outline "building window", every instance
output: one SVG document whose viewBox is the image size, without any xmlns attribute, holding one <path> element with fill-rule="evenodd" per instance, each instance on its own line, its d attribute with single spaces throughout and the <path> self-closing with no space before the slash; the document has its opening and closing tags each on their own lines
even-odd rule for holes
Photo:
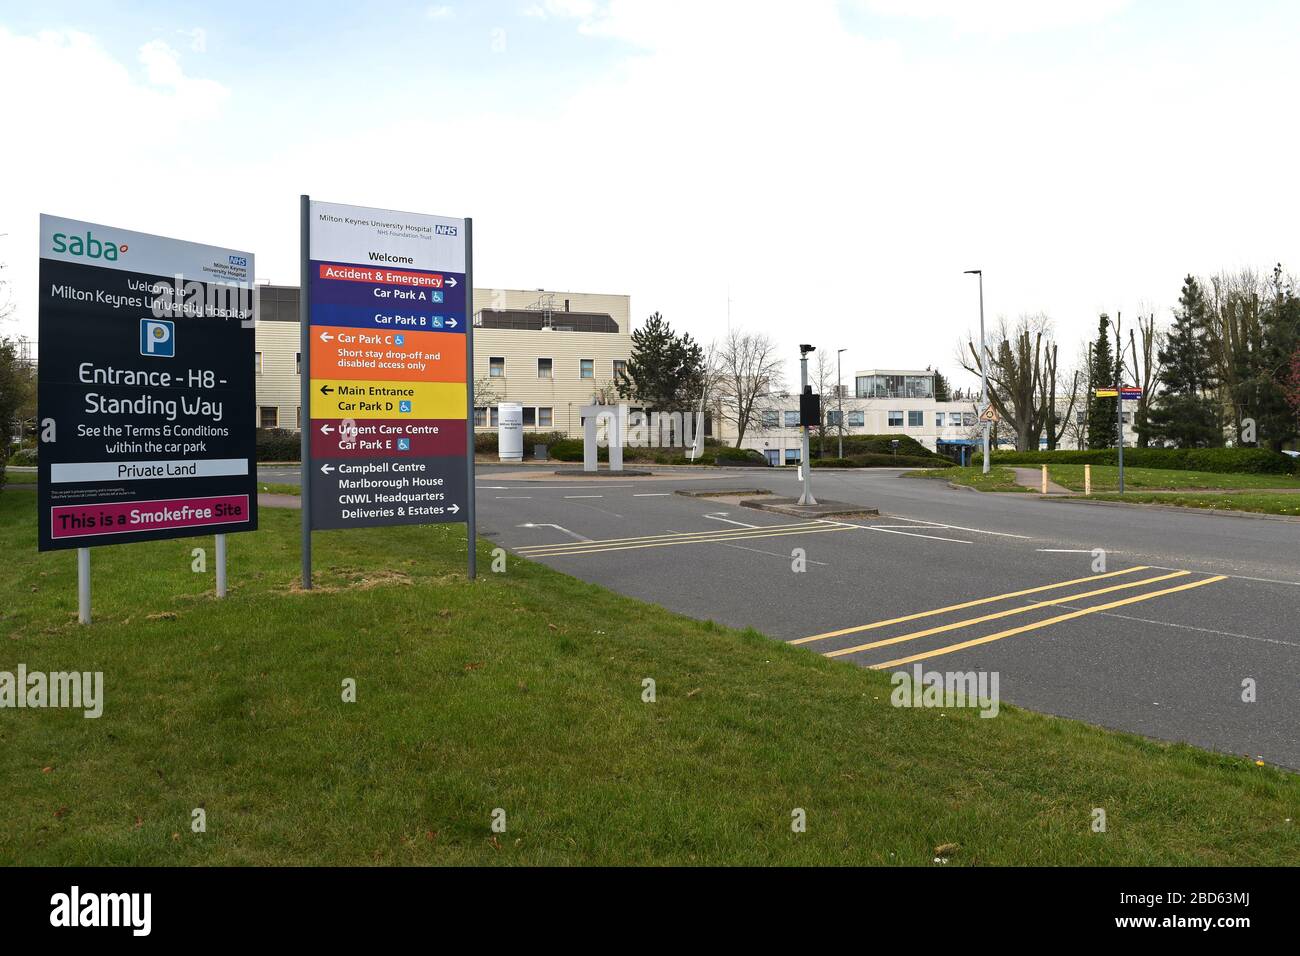
<svg viewBox="0 0 1300 956">
<path fill-rule="evenodd" d="M 273 429 L 278 427 L 278 407 L 274 406 L 261 406 L 259 412 L 259 427 L 266 429 Z"/>
<path fill-rule="evenodd" d="M 924 423 L 924 412 L 917 410 L 909 410 L 907 414 L 908 418 L 908 427 L 923 427 Z"/>
<path fill-rule="evenodd" d="M 828 410 L 826 413 L 826 422 L 829 427 L 838 427 L 841 425 L 842 413 L 838 410 Z"/>
<path fill-rule="evenodd" d="M 949 413 L 949 425 L 952 427 L 961 427 L 963 424 L 963 415 L 959 412 Z"/>
<path fill-rule="evenodd" d="M 786 464 L 799 464 L 801 459 L 801 448 L 789 448 L 785 450 L 785 460 Z"/>
<path fill-rule="evenodd" d="M 553 360 L 550 358 L 537 358 L 537 377 L 540 379 L 553 379 Z"/>
<path fill-rule="evenodd" d="M 618 359 L 614 359 L 612 363 L 613 377 L 615 383 L 619 382 L 621 378 L 625 373 L 627 364 L 625 360 Z"/>
<path fill-rule="evenodd" d="M 941 429 L 944 427 L 945 417 L 943 412 L 936 412 L 935 415 L 936 420 L 935 423 L 937 428 Z"/>
<path fill-rule="evenodd" d="M 1075 413 L 1076 424 L 1080 426 L 1086 425 L 1087 421 L 1087 414 L 1086 410 L 1077 410 Z"/>
<path fill-rule="evenodd" d="M 527 426 L 536 427 L 536 407 L 526 406 L 522 408 L 522 425 Z"/>
<path fill-rule="evenodd" d="M 263 370 L 263 351 L 255 351 L 255 374 L 262 374 Z"/>
<path fill-rule="evenodd" d="M 505 361 L 504 357 L 489 357 L 489 376 L 493 378 L 505 377 Z"/>
<path fill-rule="evenodd" d="M 590 359 L 580 359 L 580 379 L 594 379 L 594 360 Z"/>
<path fill-rule="evenodd" d="M 475 407 L 474 412 L 474 428 L 487 427 L 487 407 Z"/>
<path fill-rule="evenodd" d="M 877 375 L 857 376 L 855 380 L 856 395 L 860 398 L 912 398 L 929 399 L 933 398 L 933 373 L 916 375 Z"/>
<path fill-rule="evenodd" d="M 301 366 L 301 353 L 297 352 L 295 355 L 295 366 L 296 370 L 295 374 L 301 376 L 302 369 Z"/>
<path fill-rule="evenodd" d="M 903 427 L 903 411 L 888 411 L 888 427 L 895 428 L 899 428 Z"/>
<path fill-rule="evenodd" d="M 977 417 L 974 412 L 964 412 L 962 415 L 963 427 L 974 427 L 977 423 Z"/>
<path fill-rule="evenodd" d="M 550 407 L 539 407 L 537 410 L 537 425 L 540 427 L 551 427 L 553 423 L 553 409 Z"/>
<path fill-rule="evenodd" d="M 498 427 L 499 423 L 499 407 L 494 405 L 490 407 L 490 427 Z"/>
<path fill-rule="evenodd" d="M 850 427 L 864 427 L 865 423 L 865 415 L 863 411 L 851 411 L 847 413 L 847 422 Z"/>
<path fill-rule="evenodd" d="M 301 406 L 297 406 L 295 413 L 295 429 L 301 430 L 302 426 L 301 421 Z"/>
<path fill-rule="evenodd" d="M 764 410 L 762 413 L 762 423 L 764 428 L 775 428 L 780 426 L 780 412 L 773 410 Z"/>
<path fill-rule="evenodd" d="M 783 412 L 784 427 L 789 428 L 794 428 L 799 427 L 799 413 L 797 410 L 793 411 L 787 410 Z"/>
</svg>

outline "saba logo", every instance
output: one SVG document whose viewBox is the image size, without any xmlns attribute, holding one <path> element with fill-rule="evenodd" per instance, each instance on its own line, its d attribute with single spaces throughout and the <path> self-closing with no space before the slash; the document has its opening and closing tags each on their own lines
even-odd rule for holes
<svg viewBox="0 0 1300 956">
<path fill-rule="evenodd" d="M 164 357 L 171 358 L 175 356 L 174 322 L 168 320 L 154 319 L 140 319 L 140 351 L 142 355 L 154 357 Z"/>
<path fill-rule="evenodd" d="M 64 253 L 94 259 L 103 259 L 107 261 L 116 261 L 129 250 L 126 244 L 119 244 L 111 240 L 97 240 L 89 230 L 85 237 L 74 235 L 70 237 L 63 233 L 56 233 L 52 236 L 54 253 Z"/>
</svg>

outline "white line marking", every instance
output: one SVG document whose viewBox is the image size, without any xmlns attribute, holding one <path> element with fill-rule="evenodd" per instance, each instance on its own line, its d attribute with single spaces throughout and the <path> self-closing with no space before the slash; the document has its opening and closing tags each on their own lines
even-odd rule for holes
<svg viewBox="0 0 1300 956">
<path fill-rule="evenodd" d="M 566 495 L 565 498 L 568 499 L 591 499 L 602 498 L 602 495 Z"/>
<path fill-rule="evenodd" d="M 885 517 L 902 519 L 938 528 L 942 528 L 950 530 L 961 530 L 970 532 L 1028 540 L 1032 540 L 1031 536 L 992 531 L 959 526 L 899 515 L 885 515 Z"/>
<path fill-rule="evenodd" d="M 1036 549 L 1037 552 L 1042 553 L 1059 553 L 1082 554 L 1092 554 L 1092 549 Z M 1178 570 L 1176 569 L 1168 569 L 1171 570 Z"/>
<path fill-rule="evenodd" d="M 1188 630 L 1220 636 L 1225 636 L 1254 641 L 1293 647 L 1300 647 L 1297 643 L 1280 640 L 1192 626 L 1173 622 L 1149 619 L 1109 612 L 1099 612 L 1099 616 L 1116 618 L 1138 623 L 1153 624 Z M 1080 610 L 1078 608 L 1067 605 L 1058 605 L 1069 610 Z"/>
<path fill-rule="evenodd" d="M 524 528 L 535 528 L 546 527 L 553 528 L 572 538 L 577 541 L 584 542 L 590 542 L 592 539 L 585 537 L 556 524 L 544 523 L 530 523 L 532 522 L 519 525 L 517 526 Z"/>
<path fill-rule="evenodd" d="M 1224 574 L 1228 577 L 1240 580 L 1244 580 L 1261 583 L 1269 583 L 1296 586 L 1300 586 L 1300 582 L 1270 579 L 1231 574 Z M 1148 565 L 1163 570 L 1177 570 L 1155 565 Z M 1202 573 L 1224 573 L 1222 572 L 1213 572 L 1203 571 Z"/>
<path fill-rule="evenodd" d="M 758 528 L 762 526 L 747 523 L 738 521 L 724 517 L 719 514 L 705 514 L 702 517 L 748 528 Z"/>
<path fill-rule="evenodd" d="M 973 542 L 965 540 L 948 538 L 937 536 L 918 534 L 906 531 L 888 529 L 880 527 L 870 526 L 856 526 L 869 530 L 892 534 L 909 536 L 962 544 L 973 544 Z"/>
<path fill-rule="evenodd" d="M 634 493 L 632 497 L 650 497 L 671 496 L 673 493 Z"/>
<path fill-rule="evenodd" d="M 532 496 L 494 496 L 494 500 L 523 500 L 530 499 Z"/>
<path fill-rule="evenodd" d="M 740 550 L 776 557 L 786 560 L 790 559 L 789 555 L 761 550 L 728 543 L 724 541 L 717 543 Z M 823 566 L 829 566 L 828 563 L 805 558 L 810 563 Z"/>
</svg>

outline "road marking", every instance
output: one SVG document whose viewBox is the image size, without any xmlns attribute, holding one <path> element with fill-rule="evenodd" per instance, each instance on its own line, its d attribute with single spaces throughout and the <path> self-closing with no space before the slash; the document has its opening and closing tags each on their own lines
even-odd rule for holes
<svg viewBox="0 0 1300 956">
<path fill-rule="evenodd" d="M 1056 588 L 1070 586 L 1141 571 L 1149 570 L 1149 566 L 1136 566 L 1131 568 L 1059 582 L 974 600 L 962 603 L 863 625 L 833 631 L 794 640 L 788 643 L 798 645 L 879 628 L 946 613 L 963 610 L 968 608 L 1043 592 Z"/>
<path fill-rule="evenodd" d="M 952 530 L 960 530 L 975 533 L 1014 538 L 1025 540 L 1032 540 L 1031 536 L 985 530 L 947 524 L 899 515 L 888 515 L 884 517 L 897 518 L 915 522 L 924 525 Z"/>
<path fill-rule="evenodd" d="M 934 635 L 1020 614 L 1070 601 L 1097 596 L 1189 575 L 1190 571 L 1178 571 L 1159 576 L 1066 596 L 1053 600 L 1037 602 L 1004 610 L 990 614 L 951 623 L 874 642 L 836 650 L 825 653 L 825 657 L 838 657 Z"/>
<path fill-rule="evenodd" d="M 1280 584 L 1294 586 L 1300 586 L 1300 582 L 1274 579 L 1270 579 L 1232 574 L 1228 574 L 1224 576 L 1236 579 L 1262 583 Z M 1151 567 L 1161 568 L 1161 566 L 1153 566 Z"/>
<path fill-rule="evenodd" d="M 1036 549 L 1037 552 L 1042 553 L 1058 553 L 1081 554 L 1089 554 L 1093 553 L 1092 549 Z"/>
<path fill-rule="evenodd" d="M 531 496 L 494 496 L 494 500 L 526 500 L 531 499 Z"/>
<path fill-rule="evenodd" d="M 1187 630 L 1219 636 L 1223 636 L 1291 647 L 1300 647 L 1300 643 L 1218 630 L 1193 626 L 1174 622 L 1143 618 L 1130 615 L 1107 613 L 1103 612 L 1101 616 L 1139 623 L 1156 625 Z M 1077 610 L 1064 604 L 1060 607 L 1070 610 Z"/>
<path fill-rule="evenodd" d="M 702 517 L 713 520 L 740 526 L 746 528 L 756 528 L 761 526 L 734 520 L 723 516 L 728 513 L 714 513 L 702 515 Z"/>
<path fill-rule="evenodd" d="M 895 660 L 873 665 L 870 669 L 881 670 L 951 653 L 960 650 L 988 643 L 1049 626 L 1058 623 L 1171 594 L 1196 588 L 1228 579 L 1226 575 L 1218 575 L 1189 583 L 1139 595 L 1097 606 L 1074 611 L 1048 619 L 930 651 Z"/>
<path fill-rule="evenodd" d="M 721 529 L 716 530 L 689 532 L 670 531 L 663 534 L 604 539 L 588 540 L 592 544 L 610 544 L 637 543 L 668 538 L 695 537 L 713 539 L 723 539 L 733 536 L 747 536 L 751 529 Z M 806 528 L 818 528 L 822 526 L 821 521 L 810 521 L 779 525 L 761 526 L 759 530 L 798 530 Z M 527 546 L 520 550 L 557 547 L 568 548 L 577 547 L 574 545 L 558 543 L 551 545 L 537 545 Z"/>
<path fill-rule="evenodd" d="M 592 499 L 603 498 L 603 495 L 565 495 L 564 498 L 569 499 Z"/>
<path fill-rule="evenodd" d="M 592 540 L 556 524 L 544 523 L 525 523 L 517 526 L 524 528 L 530 528 L 546 527 L 553 528 L 573 538 L 578 542 L 586 543 Z"/>
<path fill-rule="evenodd" d="M 766 551 L 760 549 L 750 548 L 724 541 L 716 542 L 722 546 L 744 551 L 775 557 L 785 560 L 790 560 L 791 556 L 786 554 Z M 817 561 L 810 558 L 804 558 L 808 563 L 823 566 L 829 566 L 827 562 Z"/>
<path fill-rule="evenodd" d="M 666 496 L 671 497 L 673 493 L 634 493 L 632 497 L 657 497 Z"/>
<path fill-rule="evenodd" d="M 853 530 L 849 527 L 825 526 L 799 530 L 770 532 L 766 529 L 745 530 L 725 538 L 681 535 L 669 536 L 669 540 L 665 540 L 587 548 L 578 548 L 562 545 L 549 549 L 535 547 L 518 553 L 525 557 L 565 556 L 662 547 L 686 544 L 699 544 L 722 543 L 729 541 L 771 537 L 776 537 Z"/>
<path fill-rule="evenodd" d="M 875 526 L 860 525 L 859 527 L 867 530 L 878 531 L 882 533 L 901 535 L 953 543 L 968 544 L 974 544 L 970 540 L 954 539 L 933 535 L 927 535 Z"/>
</svg>

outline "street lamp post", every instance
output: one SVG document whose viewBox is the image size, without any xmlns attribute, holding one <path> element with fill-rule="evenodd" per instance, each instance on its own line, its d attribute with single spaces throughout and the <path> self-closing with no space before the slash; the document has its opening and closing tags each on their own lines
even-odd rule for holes
<svg viewBox="0 0 1300 956">
<path fill-rule="evenodd" d="M 837 352 L 837 400 L 839 413 L 838 430 L 839 428 L 838 455 L 838 459 L 843 459 L 843 445 L 844 425 L 843 406 L 842 399 L 843 395 L 841 361 L 840 357 L 846 349 L 841 348 Z"/>
<path fill-rule="evenodd" d="M 981 379 L 980 408 L 983 417 L 988 401 L 987 374 L 986 368 L 987 352 L 985 333 L 984 310 L 982 279 L 982 270 L 967 270 L 964 274 L 976 274 L 979 278 L 980 332 L 980 351 L 979 360 Z M 990 473 L 990 422 L 985 418 L 982 423 L 982 450 L 983 454 L 982 473 L 986 474 Z"/>
<path fill-rule="evenodd" d="M 811 472 L 809 426 L 801 423 L 801 462 L 803 478 L 803 487 L 799 501 L 799 505 L 817 505 L 811 490 Z M 801 380 L 801 419 L 803 401 L 802 396 L 810 392 L 808 381 L 808 354 L 815 350 L 814 346 L 801 344 L 800 348 Z"/>
</svg>

